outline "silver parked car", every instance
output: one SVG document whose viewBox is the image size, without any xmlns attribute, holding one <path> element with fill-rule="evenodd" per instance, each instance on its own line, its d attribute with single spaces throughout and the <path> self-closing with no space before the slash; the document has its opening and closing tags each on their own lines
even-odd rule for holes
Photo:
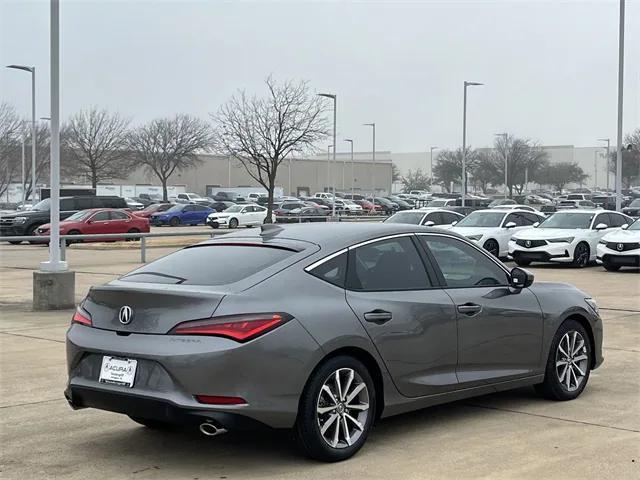
<svg viewBox="0 0 640 480">
<path fill-rule="evenodd" d="M 93 287 L 79 306 L 67 334 L 68 384 L 65 394 L 72 408 L 91 407 L 126 414 L 139 423 L 155 429 L 180 424 L 197 428 L 208 436 L 261 424 L 277 428 L 292 428 L 303 452 L 321 461 L 339 461 L 350 457 L 363 446 L 376 419 L 437 404 L 529 385 L 553 400 L 573 400 L 585 389 L 591 371 L 602 363 L 602 323 L 595 302 L 586 294 L 567 284 L 533 282 L 533 275 L 520 267 L 509 271 L 487 252 L 457 234 L 435 228 L 401 224 L 266 225 L 256 230 L 238 232 L 179 250 L 103 286 Z"/>
</svg>

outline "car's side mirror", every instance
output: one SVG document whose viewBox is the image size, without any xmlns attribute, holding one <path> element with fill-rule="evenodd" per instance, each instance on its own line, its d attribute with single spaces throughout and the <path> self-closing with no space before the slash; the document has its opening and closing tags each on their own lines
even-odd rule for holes
<svg viewBox="0 0 640 480">
<path fill-rule="evenodd" d="M 424 223 L 424 226 L 431 227 L 435 225 L 436 224 L 432 221 L 428 221 Z"/>
<path fill-rule="evenodd" d="M 508 222 L 504 227 L 508 229 L 513 228 L 517 226 L 515 222 Z"/>
<path fill-rule="evenodd" d="M 598 230 L 603 230 L 608 228 L 608 225 L 604 223 L 600 223 L 596 225 L 595 229 Z"/>
<path fill-rule="evenodd" d="M 535 222 L 532 226 L 535 228 L 537 228 L 540 224 L 540 222 Z"/>
<path fill-rule="evenodd" d="M 630 226 L 627 224 L 623 224 L 621 227 L 621 229 L 625 230 Z"/>
<path fill-rule="evenodd" d="M 534 281 L 534 277 L 533 273 L 519 267 L 514 267 L 510 273 L 510 283 L 512 287 L 520 289 L 530 287 Z"/>
<path fill-rule="evenodd" d="M 458 222 L 459 221 L 456 221 L 452 222 L 451 226 L 455 226 Z"/>
</svg>

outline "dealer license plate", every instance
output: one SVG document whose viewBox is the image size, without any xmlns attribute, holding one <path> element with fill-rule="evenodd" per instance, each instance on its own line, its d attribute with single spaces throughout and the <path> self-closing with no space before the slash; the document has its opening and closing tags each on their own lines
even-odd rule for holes
<svg viewBox="0 0 640 480">
<path fill-rule="evenodd" d="M 104 355 L 100 372 L 99 381 L 101 383 L 105 383 L 114 384 L 127 387 L 133 387 L 137 365 L 137 361 L 129 359 L 107 356 Z"/>
</svg>

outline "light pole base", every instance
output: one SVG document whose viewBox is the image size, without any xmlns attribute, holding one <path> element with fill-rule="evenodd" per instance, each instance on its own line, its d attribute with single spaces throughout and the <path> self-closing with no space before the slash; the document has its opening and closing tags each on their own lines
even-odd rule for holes
<svg viewBox="0 0 640 480">
<path fill-rule="evenodd" d="M 33 271 L 33 311 L 69 309 L 75 307 L 75 272 L 71 271 Z"/>
</svg>

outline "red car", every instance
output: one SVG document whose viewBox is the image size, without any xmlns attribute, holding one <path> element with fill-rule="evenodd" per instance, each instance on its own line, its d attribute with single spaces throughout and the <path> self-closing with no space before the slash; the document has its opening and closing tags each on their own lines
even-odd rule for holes
<svg viewBox="0 0 640 480">
<path fill-rule="evenodd" d="M 376 205 L 371 202 L 367 200 L 353 200 L 356 204 L 360 205 L 365 212 L 369 214 L 379 213 L 383 213 L 382 212 L 383 207 L 380 205 Z"/>
<path fill-rule="evenodd" d="M 129 212 L 117 209 L 111 209 L 101 208 L 99 209 L 90 209 L 80 211 L 60 222 L 60 235 L 67 235 L 110 234 L 121 233 L 148 233 L 150 228 L 148 219 L 139 217 Z M 50 229 L 50 224 L 41 225 L 37 230 L 37 234 L 41 236 L 49 235 Z M 104 239 L 97 238 L 90 241 L 113 241 L 118 240 L 112 238 Z"/>
<path fill-rule="evenodd" d="M 140 210 L 133 212 L 135 216 L 139 217 L 148 218 L 153 214 L 163 212 L 167 210 L 174 205 L 171 203 L 154 203 L 156 204 L 151 204 L 142 210 Z"/>
</svg>

